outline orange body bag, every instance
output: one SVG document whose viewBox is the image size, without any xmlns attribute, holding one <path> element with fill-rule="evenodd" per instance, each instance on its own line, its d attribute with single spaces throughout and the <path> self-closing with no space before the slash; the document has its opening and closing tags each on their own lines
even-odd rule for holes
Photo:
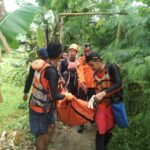
<svg viewBox="0 0 150 150">
<path fill-rule="evenodd" d="M 56 105 L 56 109 L 58 116 L 59 120 L 65 124 L 68 125 L 73 126 L 77 126 L 82 125 L 94 120 L 94 114 L 95 110 L 88 108 L 88 102 L 86 102 L 86 101 L 74 98 L 72 101 L 61 100 L 57 101 Z"/>
</svg>

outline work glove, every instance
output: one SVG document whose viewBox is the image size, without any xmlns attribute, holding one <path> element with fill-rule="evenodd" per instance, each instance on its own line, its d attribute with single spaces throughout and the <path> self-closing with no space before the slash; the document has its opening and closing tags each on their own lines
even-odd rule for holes
<svg viewBox="0 0 150 150">
<path fill-rule="evenodd" d="M 65 99 L 69 101 L 72 101 L 74 97 L 71 93 L 65 93 Z"/>
<path fill-rule="evenodd" d="M 89 101 L 88 104 L 88 108 L 93 109 L 94 109 L 94 99 L 95 95 L 93 95 Z"/>
</svg>

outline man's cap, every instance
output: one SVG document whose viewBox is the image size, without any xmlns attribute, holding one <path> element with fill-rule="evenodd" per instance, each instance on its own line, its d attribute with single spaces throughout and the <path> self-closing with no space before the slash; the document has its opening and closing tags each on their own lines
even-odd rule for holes
<svg viewBox="0 0 150 150">
<path fill-rule="evenodd" d="M 87 55 L 86 60 L 86 62 L 88 62 L 92 60 L 95 60 L 100 59 L 101 61 L 101 57 L 99 53 L 97 52 L 91 52 Z"/>
<path fill-rule="evenodd" d="M 74 43 L 75 44 L 71 44 L 69 48 L 69 50 L 74 49 L 78 52 L 79 48 L 79 46 L 78 45 Z"/>
<path fill-rule="evenodd" d="M 54 59 L 59 57 L 62 52 L 62 47 L 61 43 L 57 42 L 50 42 L 47 47 L 47 51 L 49 58 Z"/>
<path fill-rule="evenodd" d="M 43 59 L 47 59 L 48 57 L 47 49 L 45 48 L 40 48 L 38 52 L 40 58 Z"/>
</svg>

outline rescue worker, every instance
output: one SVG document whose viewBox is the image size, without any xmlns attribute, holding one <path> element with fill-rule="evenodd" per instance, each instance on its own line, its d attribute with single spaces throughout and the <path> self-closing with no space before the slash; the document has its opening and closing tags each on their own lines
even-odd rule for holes
<svg viewBox="0 0 150 150">
<path fill-rule="evenodd" d="M 86 62 L 86 58 L 88 54 L 92 51 L 91 44 L 87 43 L 82 47 L 84 48 L 83 52 L 84 50 L 84 55 L 82 56 L 78 59 L 79 61 L 79 65 L 77 69 L 79 78 L 78 81 L 79 79 L 79 88 L 80 86 L 79 94 L 78 98 L 80 98 L 84 100 L 89 100 L 92 96 L 93 95 L 95 94 L 95 88 L 94 77 L 94 73 L 90 66 Z M 84 124 L 83 126 L 79 126 L 81 127 L 77 130 L 79 132 L 77 133 L 82 133 L 84 129 Z"/>
<path fill-rule="evenodd" d="M 62 51 L 62 48 L 60 43 L 54 42 L 52 42 L 48 44 L 47 49 L 48 57 L 49 59 L 47 63 L 46 61 L 39 59 L 40 60 L 35 60 L 32 64 L 32 68 L 35 70 L 34 75 L 33 83 L 32 92 L 29 103 L 29 119 L 31 132 L 37 135 L 36 146 L 36 150 L 48 150 L 48 146 L 51 140 L 55 125 L 54 106 L 56 100 L 60 100 L 64 98 L 68 99 L 66 100 L 71 100 L 73 96 L 72 95 L 67 93 L 65 94 L 60 94 L 58 91 L 58 85 L 59 77 L 57 69 L 57 64 L 61 55 Z"/>
<path fill-rule="evenodd" d="M 34 75 L 35 70 L 31 67 L 33 66 L 30 66 L 29 73 L 26 80 L 24 90 L 23 100 L 26 101 L 28 98 L 28 94 L 31 87 L 33 81 Z M 39 59 L 41 59 L 48 62 L 48 56 L 46 48 L 40 48 L 38 51 L 38 55 Z"/>
<path fill-rule="evenodd" d="M 76 44 L 71 44 L 69 48 L 68 58 L 63 60 L 61 63 L 60 70 L 60 72 L 63 78 L 65 79 L 66 83 L 66 87 L 68 91 L 77 97 L 78 95 L 78 82 L 77 67 L 79 64 L 79 63 L 76 57 L 77 55 L 79 46 Z"/>
<path fill-rule="evenodd" d="M 95 73 L 96 91 L 96 95 L 92 96 L 92 97 L 89 102 L 89 107 L 92 108 L 93 108 L 93 104 L 96 103 L 96 110 L 95 119 L 97 126 L 98 130 L 96 136 L 96 150 L 106 150 L 106 146 L 108 143 L 112 135 L 112 130 L 114 126 L 115 123 L 113 114 L 112 109 L 112 102 L 115 102 L 122 99 L 122 84 L 120 74 L 118 69 L 116 65 L 114 64 L 107 64 L 103 63 L 101 58 L 99 54 L 95 52 L 91 52 L 87 57 L 86 60 L 91 67 L 94 71 Z"/>
</svg>

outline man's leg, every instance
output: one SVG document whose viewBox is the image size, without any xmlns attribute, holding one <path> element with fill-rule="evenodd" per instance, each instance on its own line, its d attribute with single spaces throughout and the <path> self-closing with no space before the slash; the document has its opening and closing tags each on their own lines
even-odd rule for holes
<svg viewBox="0 0 150 150">
<path fill-rule="evenodd" d="M 36 150 L 48 150 L 47 139 L 48 141 L 48 134 L 47 133 L 45 134 L 39 134 L 36 141 Z"/>
<path fill-rule="evenodd" d="M 99 134 L 99 132 L 97 130 L 96 137 L 96 150 L 105 150 L 104 137 L 104 135 L 103 134 Z"/>
<path fill-rule="evenodd" d="M 48 145 L 52 142 L 52 138 L 55 128 L 55 124 L 51 124 L 50 126 L 49 124 L 48 131 L 48 143 L 47 141 Z"/>
<path fill-rule="evenodd" d="M 83 100 L 87 100 L 87 95 L 81 88 L 79 89 L 78 98 Z M 79 128 L 77 130 L 78 133 L 82 133 L 84 129 L 84 125 L 83 125 L 79 126 Z"/>
<path fill-rule="evenodd" d="M 104 139 L 105 146 L 108 144 L 112 136 L 112 133 L 108 132 L 106 132 L 104 138 Z"/>
<path fill-rule="evenodd" d="M 30 125 L 31 133 L 38 135 L 36 142 L 36 150 L 47 150 L 48 148 L 47 144 L 48 138 L 48 128 L 47 117 L 47 113 L 39 113 L 34 111 L 30 109 L 29 113 L 29 117 Z"/>
<path fill-rule="evenodd" d="M 55 112 L 53 108 L 51 108 L 51 110 L 47 115 L 48 128 L 47 137 L 47 144 L 46 142 L 47 146 L 48 147 L 51 142 L 52 137 L 54 132 L 55 126 Z"/>
</svg>

